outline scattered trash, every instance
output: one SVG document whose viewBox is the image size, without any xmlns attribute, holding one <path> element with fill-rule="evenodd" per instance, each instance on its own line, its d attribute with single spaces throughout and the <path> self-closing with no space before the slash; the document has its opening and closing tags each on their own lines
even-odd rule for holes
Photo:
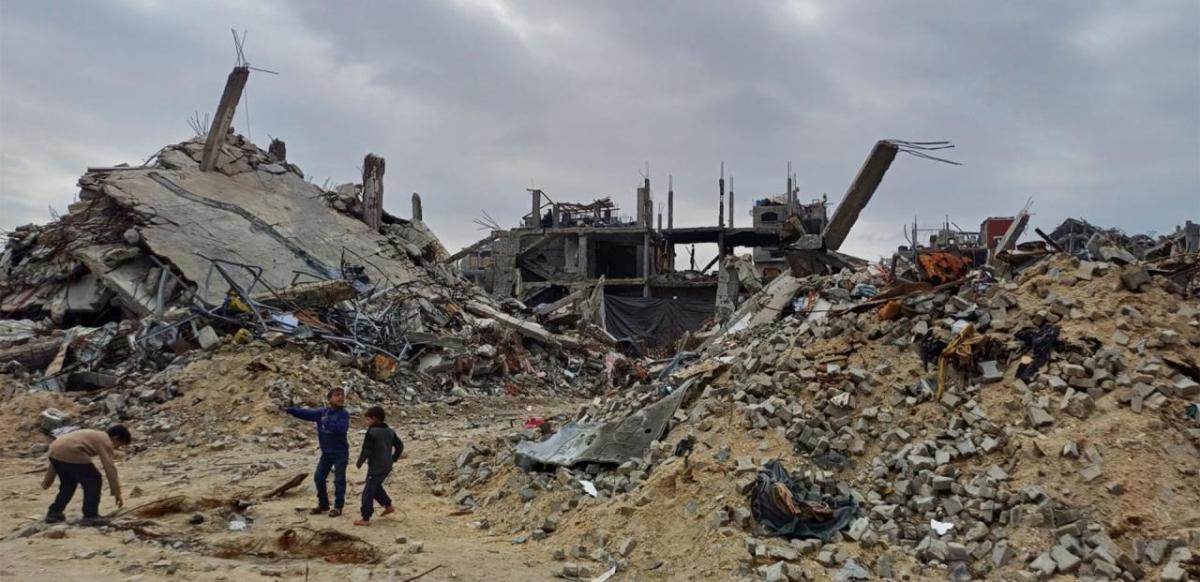
<svg viewBox="0 0 1200 582">
<path fill-rule="evenodd" d="M 591 579 L 591 582 L 606 582 L 610 579 L 617 573 L 618 569 L 618 565 L 615 561 L 610 567 L 610 568 L 603 573 Z"/>
<path fill-rule="evenodd" d="M 228 525 L 228 530 L 236 532 L 246 530 L 249 526 L 249 521 L 244 516 L 235 514 L 230 519 Z"/>
<path fill-rule="evenodd" d="M 1029 382 L 1049 360 L 1051 353 L 1059 348 L 1059 339 L 1060 328 L 1052 324 L 1045 324 L 1039 328 L 1022 330 L 1013 335 L 1021 342 L 1023 355 L 1017 370 L 1016 377 L 1023 381 Z"/>
<path fill-rule="evenodd" d="M 598 491 L 592 481 L 582 480 L 581 479 L 580 483 L 587 494 L 593 497 L 598 497 Z"/>
<path fill-rule="evenodd" d="M 935 519 L 930 520 L 930 528 L 934 530 L 939 535 L 944 535 L 955 527 L 953 523 L 947 522 L 942 522 Z"/>
</svg>

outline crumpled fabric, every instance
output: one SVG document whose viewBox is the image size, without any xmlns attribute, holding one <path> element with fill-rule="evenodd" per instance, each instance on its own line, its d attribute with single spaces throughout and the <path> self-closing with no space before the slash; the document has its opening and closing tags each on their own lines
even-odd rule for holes
<svg viewBox="0 0 1200 582">
<path fill-rule="evenodd" d="M 837 499 L 821 495 L 818 491 L 810 491 L 804 485 L 793 480 L 778 459 L 767 462 L 760 470 L 750 495 L 751 510 L 755 519 L 769 534 L 790 538 L 816 538 L 826 542 L 838 531 L 847 527 L 858 510 L 857 503 L 852 499 Z"/>
<path fill-rule="evenodd" d="M 1049 360 L 1051 353 L 1058 348 L 1060 328 L 1052 324 L 1045 324 L 1036 330 L 1027 329 L 1016 332 L 1015 337 L 1023 343 L 1022 352 L 1030 352 L 1022 358 L 1016 373 L 1017 378 L 1028 383 Z"/>
</svg>

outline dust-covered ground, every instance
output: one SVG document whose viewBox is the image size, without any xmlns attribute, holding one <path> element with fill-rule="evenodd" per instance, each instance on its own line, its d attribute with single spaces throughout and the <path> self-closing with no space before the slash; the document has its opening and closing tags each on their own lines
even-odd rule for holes
<svg viewBox="0 0 1200 582">
<path fill-rule="evenodd" d="M 475 515 L 457 514 L 454 499 L 434 495 L 425 469 L 452 463 L 454 454 L 483 435 L 513 428 L 532 415 L 542 416 L 574 407 L 573 402 L 482 398 L 460 407 L 416 405 L 388 420 L 406 442 L 406 451 L 386 485 L 399 511 L 387 517 L 376 516 L 369 527 L 354 527 L 366 469 L 349 468 L 346 510 L 342 517 L 310 516 L 295 510 L 316 504 L 311 479 L 279 498 L 265 501 L 257 498 L 300 473 L 310 473 L 316 461 L 315 435 L 294 450 L 275 448 L 294 431 L 312 432 L 311 425 L 280 413 L 256 413 L 255 430 L 231 440 L 226 434 L 208 434 L 209 444 L 184 442 L 137 447 L 118 463 L 126 500 L 125 510 L 117 511 L 105 485 L 101 513 L 116 516 L 113 528 L 55 527 L 27 535 L 41 520 L 58 487 L 43 491 L 39 486 L 44 459 L 6 454 L 0 458 L 0 492 L 4 507 L 0 515 L 0 578 L 18 580 L 50 579 L 129 580 L 189 579 L 208 580 L 312 579 L 403 580 L 437 567 L 421 580 L 531 580 L 551 578 L 550 552 L 536 545 L 514 546 L 511 535 L 495 533 L 482 526 Z M 359 537 L 379 555 L 379 564 L 339 564 L 330 560 L 354 558 L 355 548 L 328 544 L 329 554 L 305 559 L 286 556 L 277 541 L 289 528 L 303 537 L 309 530 L 329 528 Z M 141 509 L 163 499 L 180 511 L 152 518 L 137 517 Z M 361 417 L 352 419 L 352 456 L 361 442 Z M 82 493 L 78 492 L 67 512 L 69 522 L 79 518 Z M 28 440 L 49 439 L 10 423 L 5 433 L 23 432 Z M 235 515 L 243 515 L 249 524 L 243 531 L 230 531 Z M 236 514 L 228 506 L 237 499 L 253 505 Z M 237 432 L 237 418 L 216 427 Z M 203 508 L 207 500 L 216 507 Z"/>
<path fill-rule="evenodd" d="M 513 445 L 551 434 L 571 419 L 626 415 L 662 398 L 653 384 L 594 398 L 450 396 L 436 403 L 403 403 L 404 393 L 374 389 L 361 373 L 303 349 L 231 344 L 173 366 L 134 388 L 115 412 L 104 394 L 48 394 L 0 385 L 11 396 L 0 411 L 0 578 L 22 580 L 75 576 L 96 580 L 198 579 L 423 580 L 849 580 L 888 576 L 897 580 L 1196 579 L 1200 568 L 1200 429 L 1188 411 L 1196 397 L 1200 307 L 1154 286 L 1136 294 L 1120 290 L 1118 270 L 1075 281 L 1075 260 L 1056 259 L 985 296 L 965 295 L 988 306 L 993 317 L 985 357 L 997 359 L 997 377 L 984 383 L 951 377 L 940 400 L 919 382 L 937 378 L 913 349 L 919 326 L 948 332 L 954 318 L 924 314 L 899 322 L 880 321 L 874 313 L 810 321 L 793 316 L 729 339 L 697 368 L 715 362 L 664 434 L 644 455 L 615 468 L 581 467 L 526 474 L 513 464 Z M 283 414 L 285 404 L 319 405 L 326 389 L 351 385 L 352 455 L 362 443 L 361 411 L 379 396 L 408 448 L 387 486 L 399 511 L 364 528 L 352 526 L 366 470 L 350 468 L 346 513 L 338 519 L 296 512 L 314 505 L 311 480 L 274 500 L 263 495 L 313 468 L 317 456 L 313 426 Z M 114 515 L 113 527 L 98 529 L 40 524 L 55 491 L 38 489 L 48 440 L 37 416 L 49 407 L 98 427 L 121 414 L 137 437 L 119 464 L 128 507 L 115 513 L 106 489 L 102 511 Z M 842 486 L 860 498 L 858 518 L 826 540 L 789 540 L 765 534 L 750 513 L 748 491 L 764 462 L 776 458 L 820 492 Z M 1034 328 L 1056 320 L 1062 338 L 1039 376 L 1029 382 L 1018 380 L 1017 330 Z M 810 429 L 845 461 L 831 466 L 805 434 Z M 543 428 L 522 428 L 531 417 L 548 419 Z M 955 526 L 945 533 L 932 532 L 934 521 Z M 79 516 L 78 496 L 67 517 Z M 1050 418 L 1035 424 L 1035 409 Z"/>
</svg>

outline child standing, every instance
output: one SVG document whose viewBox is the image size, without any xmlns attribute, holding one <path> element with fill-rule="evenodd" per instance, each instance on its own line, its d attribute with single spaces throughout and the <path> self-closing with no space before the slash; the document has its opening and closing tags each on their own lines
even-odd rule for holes
<svg viewBox="0 0 1200 582">
<path fill-rule="evenodd" d="M 287 408 L 286 412 L 295 417 L 315 423 L 317 428 L 320 456 L 313 478 L 317 489 L 318 505 L 309 512 L 314 515 L 327 512 L 330 517 L 340 517 L 344 506 L 349 448 L 347 436 L 349 425 L 349 413 L 344 409 L 345 391 L 337 386 L 327 393 L 328 407 L 312 409 L 293 407 Z M 335 501 L 334 508 L 330 508 L 326 485 L 327 479 L 331 468 L 334 474 Z"/>
<path fill-rule="evenodd" d="M 364 414 L 368 429 L 356 467 L 361 468 L 365 461 L 368 466 L 368 473 L 362 494 L 361 519 L 353 523 L 358 526 L 368 526 L 373 512 L 373 505 L 376 500 L 384 507 L 382 517 L 391 514 L 394 510 L 392 501 L 383 488 L 383 483 L 389 475 L 395 462 L 401 457 L 404 449 L 403 442 L 385 422 L 385 413 L 381 406 L 372 406 Z"/>
</svg>

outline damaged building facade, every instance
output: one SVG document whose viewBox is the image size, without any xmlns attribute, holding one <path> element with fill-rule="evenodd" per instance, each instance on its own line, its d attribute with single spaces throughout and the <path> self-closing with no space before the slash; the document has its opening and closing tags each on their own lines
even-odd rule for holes
<svg viewBox="0 0 1200 582">
<path fill-rule="evenodd" d="M 783 272 L 830 273 L 865 261 L 836 252 L 873 195 L 897 152 L 919 153 L 948 146 L 943 142 L 928 144 L 888 140 L 877 143 L 831 218 L 826 197 L 801 204 L 795 178 L 790 168 L 784 194 L 752 200 L 749 226 L 736 226 L 737 207 L 732 177 L 718 179 L 717 225 L 676 227 L 674 217 L 675 191 L 668 184 L 665 215 L 654 216 L 655 203 L 648 177 L 637 187 L 634 215 L 626 217 L 609 197 L 586 204 L 551 200 L 544 190 L 530 188 L 531 206 L 516 229 L 500 230 L 449 257 L 463 272 L 499 298 L 514 298 L 531 307 L 542 305 L 552 311 L 567 303 L 589 298 L 585 311 L 574 316 L 599 324 L 616 339 L 627 339 L 653 346 L 665 346 L 712 323 L 726 321 L 748 297 Z M 675 267 L 682 246 L 715 243 L 718 252 L 708 265 L 680 270 Z M 734 255 L 738 247 L 750 250 L 745 256 Z"/>
</svg>

